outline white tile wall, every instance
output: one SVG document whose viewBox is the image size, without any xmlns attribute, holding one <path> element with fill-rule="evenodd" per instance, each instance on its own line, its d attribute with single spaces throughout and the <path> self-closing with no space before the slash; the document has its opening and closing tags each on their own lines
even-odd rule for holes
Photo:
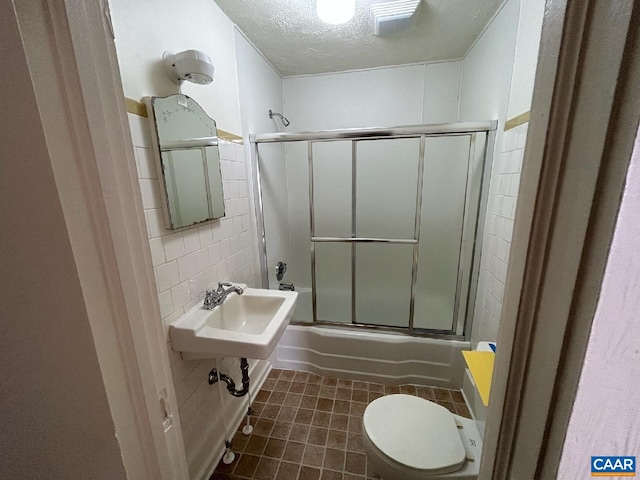
<svg viewBox="0 0 640 480">
<path fill-rule="evenodd" d="M 167 337 L 167 344 L 177 398 L 189 469 L 192 474 L 202 467 L 198 463 L 205 448 L 209 451 L 224 440 L 222 417 L 231 400 L 224 399 L 224 407 L 220 405 L 218 386 L 209 386 L 207 379 L 208 371 L 215 366 L 215 360 L 183 361 L 178 353 L 172 351 L 168 336 L 168 325 L 191 307 L 203 300 L 205 291 L 220 281 L 233 281 L 255 286 L 258 268 L 254 255 L 254 244 L 251 229 L 248 170 L 242 145 L 223 141 L 219 146 L 226 213 L 223 219 L 176 232 L 165 228 L 160 196 L 160 186 L 152 150 L 147 119 L 129 114 L 138 174 L 148 231 L 161 315 Z M 240 372 L 238 359 L 219 359 L 219 369 L 235 378 Z"/>
<path fill-rule="evenodd" d="M 496 160 L 493 167 L 488 204 L 487 221 L 484 236 L 472 335 L 471 339 L 474 347 L 481 340 L 496 341 L 498 332 L 511 244 L 523 156 L 528 124 L 524 124 L 505 132 L 500 156 Z"/>
</svg>

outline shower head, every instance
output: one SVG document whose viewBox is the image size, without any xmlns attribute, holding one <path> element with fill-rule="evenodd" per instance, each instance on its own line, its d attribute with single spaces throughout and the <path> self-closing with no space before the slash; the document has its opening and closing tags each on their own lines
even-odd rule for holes
<svg viewBox="0 0 640 480">
<path fill-rule="evenodd" d="M 272 119 L 275 116 L 281 117 L 280 118 L 284 126 L 286 127 L 290 125 L 290 121 L 280 113 L 274 112 L 271 110 L 269 110 L 269 118 Z"/>
</svg>

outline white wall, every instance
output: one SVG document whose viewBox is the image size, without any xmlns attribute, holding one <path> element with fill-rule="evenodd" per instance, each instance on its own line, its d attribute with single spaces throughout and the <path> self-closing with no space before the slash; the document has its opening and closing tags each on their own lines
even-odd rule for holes
<svg viewBox="0 0 640 480">
<path fill-rule="evenodd" d="M 284 79 L 284 104 L 285 114 L 292 123 L 290 130 L 300 131 L 347 128 L 382 127 L 456 121 L 458 104 L 458 86 L 460 82 L 461 62 L 454 62 L 394 67 L 311 76 L 291 77 Z"/>
<path fill-rule="evenodd" d="M 149 0 L 109 0 L 119 64 L 125 96 L 139 101 L 143 96 L 165 96 L 178 92 L 178 86 L 171 82 L 164 71 L 161 60 L 164 51 L 175 53 L 189 49 L 201 50 L 213 60 L 216 75 L 212 84 L 203 86 L 185 82 L 181 92 L 192 97 L 217 121 L 218 128 L 241 135 L 241 127 L 234 43 L 234 25 L 212 0 L 192 0 L 185 2 L 174 0 L 159 1 Z"/>
<path fill-rule="evenodd" d="M 638 313 L 640 309 L 640 251 L 637 246 L 640 235 L 640 135 L 636 141 L 603 281 L 575 400 L 566 436 L 561 459 L 558 479 L 588 478 L 590 471 L 590 456 L 595 455 L 637 455 L 640 450 L 640 406 L 639 397 L 640 359 L 638 346 L 640 342 L 640 329 L 638 325 Z"/>
<path fill-rule="evenodd" d="M 248 188 L 247 166 L 242 145 L 220 141 L 220 151 L 226 218 L 176 232 L 165 229 L 159 194 L 160 184 L 151 147 L 150 132 L 147 119 L 129 113 L 143 206 L 146 218 L 161 315 L 167 334 L 167 348 L 171 365 L 187 459 L 191 478 L 197 478 L 216 458 L 211 458 L 223 444 L 225 437 L 223 416 L 227 417 L 230 429 L 235 411 L 241 406 L 239 401 L 233 402 L 224 395 L 224 406 L 220 402 L 218 390 L 221 385 L 209 386 L 207 377 L 209 370 L 217 365 L 215 360 L 189 361 L 182 360 L 180 354 L 172 350 L 168 333 L 169 324 L 192 307 L 203 301 L 205 290 L 220 281 L 233 281 L 255 285 L 256 266 L 254 252 L 254 238 L 251 232 L 250 206 Z M 236 377 L 240 372 L 238 359 L 224 359 L 219 362 L 221 371 Z M 254 368 L 266 368 L 261 362 L 251 363 Z"/>
<path fill-rule="evenodd" d="M 0 213 L 3 223 L 0 235 L 0 269 L 2 276 L 0 325 L 2 378 L 0 406 L 3 422 L 0 438 L 0 470 L 2 478 L 19 479 L 44 477 L 65 478 L 125 479 L 126 475 L 92 331 L 58 188 L 24 50 L 12 2 L 1 2 L 0 7 L 0 56 L 11 75 L 0 78 L 3 108 L 11 112 L 11 128 L 0 129 L 0 190 L 2 194 Z"/>
<path fill-rule="evenodd" d="M 516 45 L 507 116 L 510 119 L 530 110 L 535 77 L 545 4 L 545 0 L 520 0 L 520 7 Z"/>
<path fill-rule="evenodd" d="M 484 111 L 499 120 L 488 202 L 472 334 L 473 345 L 482 340 L 497 340 L 512 234 L 528 123 L 504 133 L 505 121 L 530 110 L 544 9 L 545 0 L 510 0 L 503 7 L 464 59 L 460 114 L 460 120 L 472 120 Z"/>
</svg>

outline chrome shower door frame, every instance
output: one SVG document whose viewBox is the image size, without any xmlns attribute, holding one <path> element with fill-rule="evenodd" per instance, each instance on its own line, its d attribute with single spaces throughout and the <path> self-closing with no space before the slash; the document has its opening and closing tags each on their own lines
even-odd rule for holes
<svg viewBox="0 0 640 480">
<path fill-rule="evenodd" d="M 258 236 L 262 287 L 269 288 L 266 237 L 258 144 L 266 143 L 308 142 L 308 164 L 312 300 L 313 322 L 292 322 L 303 325 L 328 325 L 400 332 L 416 336 L 430 336 L 460 340 L 469 340 L 471 331 L 470 313 L 474 308 L 478 278 L 491 168 L 494 149 L 497 121 L 423 125 L 388 128 L 349 129 L 310 132 L 249 135 L 250 149 Z M 468 169 L 475 157 L 478 133 L 486 133 L 481 167 L 482 176 L 478 193 L 479 198 L 472 241 L 467 243 L 466 251 L 460 250 L 456 287 L 452 330 L 414 329 L 415 302 L 419 251 L 419 238 L 421 217 L 426 137 L 470 136 Z M 418 138 L 420 142 L 414 232 L 414 239 L 371 238 L 356 237 L 356 173 L 357 143 L 364 140 L 399 139 L 397 138 Z M 355 248 L 357 243 L 413 244 L 412 276 L 408 326 L 401 327 L 356 323 L 355 300 L 356 279 Z M 352 141 L 352 216 L 351 237 L 319 237 L 315 235 L 313 168 L 313 143 L 338 140 Z M 352 244 L 351 263 L 351 323 L 319 320 L 317 314 L 315 248 L 316 242 L 343 242 Z M 462 236 L 468 235 L 466 228 L 469 211 L 467 207 L 469 182 L 471 175 L 467 174 Z M 466 256 L 471 256 L 468 260 L 471 273 L 467 282 L 463 281 L 463 272 Z M 466 293 L 466 303 L 461 306 L 460 298 L 464 289 Z"/>
</svg>

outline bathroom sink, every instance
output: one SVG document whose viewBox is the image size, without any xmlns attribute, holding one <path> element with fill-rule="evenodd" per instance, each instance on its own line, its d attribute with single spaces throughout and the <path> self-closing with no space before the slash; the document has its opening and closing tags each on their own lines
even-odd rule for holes
<svg viewBox="0 0 640 480">
<path fill-rule="evenodd" d="M 223 303 L 212 310 L 205 310 L 201 304 L 194 307 L 171 324 L 169 330 L 173 350 L 181 351 L 185 359 L 233 357 L 243 357 L 257 359 L 267 359 L 270 355 L 281 337 L 293 314 L 297 298 L 297 292 L 249 288 L 241 284 L 234 284 L 244 289 L 244 294 L 231 293 Z"/>
</svg>

